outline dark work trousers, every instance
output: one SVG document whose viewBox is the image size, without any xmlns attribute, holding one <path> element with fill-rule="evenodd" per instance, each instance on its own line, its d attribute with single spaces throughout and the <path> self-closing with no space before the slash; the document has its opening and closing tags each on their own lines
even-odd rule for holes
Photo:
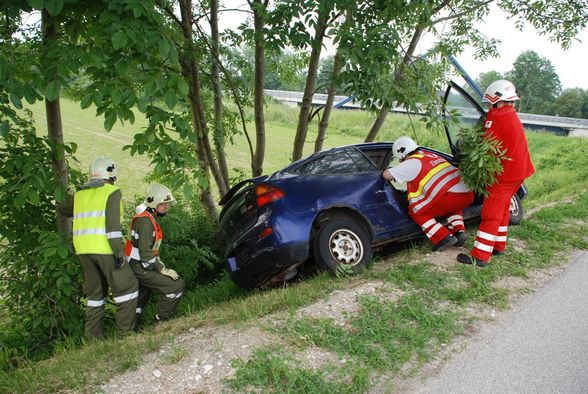
<svg viewBox="0 0 588 394">
<path fill-rule="evenodd" d="M 117 309 L 115 316 L 118 335 L 123 335 L 133 330 L 138 294 L 138 282 L 129 265 L 125 264 L 119 268 L 115 268 L 115 260 L 113 255 L 81 254 L 79 256 L 84 273 L 84 287 L 88 298 L 86 312 L 85 335 L 89 338 L 94 338 L 98 339 L 102 337 L 102 322 L 105 300 L 108 294 L 108 287 L 110 286 Z"/>
<path fill-rule="evenodd" d="M 145 269 L 139 261 L 132 259 L 130 265 L 139 282 L 140 287 L 139 292 L 139 297 L 136 311 L 139 316 L 141 314 L 148 301 L 152 291 L 159 293 L 159 297 L 157 305 L 157 315 L 162 320 L 172 317 L 183 294 L 185 285 L 184 281 L 180 278 L 174 280 L 167 276 L 163 275 L 154 269 Z"/>
</svg>

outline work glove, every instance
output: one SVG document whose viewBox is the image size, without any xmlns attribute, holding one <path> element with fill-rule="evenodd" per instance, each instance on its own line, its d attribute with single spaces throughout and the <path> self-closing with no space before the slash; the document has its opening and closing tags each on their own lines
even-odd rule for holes
<svg viewBox="0 0 588 394">
<path fill-rule="evenodd" d="M 160 272 L 161 274 L 169 277 L 175 281 L 176 280 L 180 277 L 179 276 L 176 271 L 172 269 L 168 269 L 164 267 Z"/>
</svg>

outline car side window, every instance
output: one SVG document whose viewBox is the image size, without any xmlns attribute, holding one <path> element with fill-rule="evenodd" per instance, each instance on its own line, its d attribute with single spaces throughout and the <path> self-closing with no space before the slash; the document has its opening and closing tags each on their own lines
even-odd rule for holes
<svg viewBox="0 0 588 394">
<path fill-rule="evenodd" d="M 375 170 L 373 164 L 357 150 L 353 149 L 346 149 L 323 155 L 297 168 L 295 172 L 299 174 L 314 175 L 322 175 L 345 174 L 367 172 Z"/>
</svg>

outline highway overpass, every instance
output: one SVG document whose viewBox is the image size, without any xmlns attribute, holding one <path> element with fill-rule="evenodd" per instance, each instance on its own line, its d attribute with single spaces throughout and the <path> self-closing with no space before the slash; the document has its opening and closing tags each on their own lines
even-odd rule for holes
<svg viewBox="0 0 588 394">
<path fill-rule="evenodd" d="M 526 129 L 541 130 L 546 130 L 559 135 L 582 136 L 588 137 L 588 119 L 582 119 L 554 116 L 538 115 L 532 114 L 518 113 Z M 265 90 L 265 93 L 276 100 L 286 104 L 296 106 L 302 102 L 303 92 L 299 92 L 276 90 Z M 357 109 L 363 109 L 362 103 L 353 100 L 348 96 L 335 96 L 334 106 L 338 108 Z M 327 94 L 317 94 L 313 96 L 312 106 L 323 106 L 326 104 Z M 390 109 L 394 112 L 407 112 L 403 107 L 397 107 Z M 467 111 L 463 111 L 465 117 Z M 472 116 L 478 117 L 472 114 Z"/>
</svg>

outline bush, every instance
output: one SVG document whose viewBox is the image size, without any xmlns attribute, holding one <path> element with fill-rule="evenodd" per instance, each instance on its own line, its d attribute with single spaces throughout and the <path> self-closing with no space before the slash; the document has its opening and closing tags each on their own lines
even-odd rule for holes
<svg viewBox="0 0 588 394">
<path fill-rule="evenodd" d="M 7 313 L 0 322 L 0 340 L 2 347 L 0 354 L 0 368 L 4 369 L 17 364 L 23 359 L 43 357 L 51 352 L 51 345 L 61 338 L 68 336 L 81 336 L 83 329 L 83 308 L 80 304 L 82 271 L 77 257 L 73 254 L 68 237 L 56 233 L 56 213 L 53 199 L 55 195 L 63 195 L 53 177 L 51 141 L 37 136 L 30 120 L 19 119 L 3 137 L 4 143 L 0 149 L 0 235 L 2 242 L 0 257 L 0 273 L 2 277 L 0 288 L 0 297 Z M 80 182 L 79 172 L 71 171 L 70 183 Z M 65 146 L 65 154 L 72 154 L 74 150 L 72 146 Z"/>
<path fill-rule="evenodd" d="M 222 253 L 220 243 L 216 242 L 218 229 L 215 223 L 206 216 L 198 201 L 189 205 L 179 199 L 178 203 L 171 208 L 167 215 L 161 219 L 161 224 L 164 234 L 164 238 L 161 249 L 161 257 L 165 264 L 177 271 L 185 281 L 187 290 L 198 285 L 209 283 L 219 278 L 224 268 L 219 257 Z"/>
</svg>

